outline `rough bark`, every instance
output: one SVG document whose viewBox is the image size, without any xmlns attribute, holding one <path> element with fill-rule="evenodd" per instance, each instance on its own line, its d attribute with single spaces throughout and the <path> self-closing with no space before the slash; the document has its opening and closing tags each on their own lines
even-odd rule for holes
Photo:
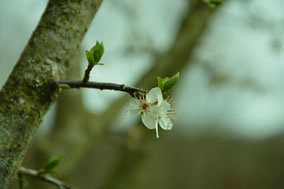
<svg viewBox="0 0 284 189">
<path fill-rule="evenodd" d="M 6 189 L 14 177 L 21 164 L 26 151 L 33 135 L 40 123 L 44 115 L 56 97 L 59 91 L 48 83 L 51 78 L 58 79 L 62 78 L 69 61 L 73 54 L 78 48 L 102 0 L 75 0 L 71 1 L 65 0 L 50 0 L 44 13 L 37 27 L 3 88 L 0 93 L 0 189 Z"/>
</svg>

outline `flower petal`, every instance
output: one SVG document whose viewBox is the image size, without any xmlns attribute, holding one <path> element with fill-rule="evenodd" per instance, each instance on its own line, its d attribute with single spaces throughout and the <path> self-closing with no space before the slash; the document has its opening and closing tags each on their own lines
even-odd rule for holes
<svg viewBox="0 0 284 189">
<path fill-rule="evenodd" d="M 167 114 L 168 111 L 171 110 L 171 107 L 170 103 L 165 100 L 164 99 L 160 106 L 160 110 L 161 114 Z"/>
<path fill-rule="evenodd" d="M 161 115 L 161 109 L 158 105 L 154 105 L 152 106 L 148 109 L 148 113 L 150 117 L 151 116 L 155 118 L 156 119 L 158 119 Z"/>
<path fill-rule="evenodd" d="M 127 107 L 126 114 L 133 115 L 138 115 L 141 111 L 140 105 L 140 101 L 138 99 L 134 99 L 136 100 L 131 101 Z"/>
<path fill-rule="evenodd" d="M 150 114 L 146 112 L 142 115 L 142 121 L 145 126 L 149 129 L 155 129 L 156 127 L 156 123 L 157 119 L 155 118 Z"/>
<path fill-rule="evenodd" d="M 159 119 L 159 123 L 160 127 L 164 129 L 165 130 L 171 130 L 173 126 L 173 123 L 171 119 L 167 117 L 164 116 Z"/>
<path fill-rule="evenodd" d="M 158 102 L 158 104 L 162 102 L 163 100 L 162 92 L 161 91 L 159 87 L 154 87 L 156 88 L 152 88 L 146 95 L 146 101 L 150 103 L 154 103 Z"/>
</svg>

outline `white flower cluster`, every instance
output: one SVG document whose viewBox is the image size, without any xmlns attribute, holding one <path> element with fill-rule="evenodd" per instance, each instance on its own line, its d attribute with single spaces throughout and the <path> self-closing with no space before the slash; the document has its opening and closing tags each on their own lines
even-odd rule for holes
<svg viewBox="0 0 284 189">
<path fill-rule="evenodd" d="M 175 113 L 172 108 L 171 105 L 173 103 L 171 98 L 164 99 L 161 90 L 157 87 L 152 89 L 143 97 L 141 98 L 135 98 L 135 100 L 131 102 L 128 109 L 126 113 L 133 115 L 141 115 L 142 119 L 142 121 L 147 128 L 150 129 L 156 129 L 156 137 L 159 138 L 158 129 L 158 124 L 162 128 L 166 130 L 171 130 L 173 126 L 173 124 L 172 120 L 175 119 L 173 116 Z"/>
</svg>

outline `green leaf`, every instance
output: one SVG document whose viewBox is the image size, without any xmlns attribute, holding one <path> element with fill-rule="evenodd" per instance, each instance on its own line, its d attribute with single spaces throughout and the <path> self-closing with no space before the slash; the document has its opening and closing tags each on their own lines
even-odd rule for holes
<svg viewBox="0 0 284 189">
<path fill-rule="evenodd" d="M 178 82 L 179 78 L 179 71 L 178 73 L 174 75 L 175 76 L 168 78 L 170 77 L 168 77 L 163 78 L 157 77 L 158 83 L 158 87 L 162 90 L 160 91 L 164 92 L 170 89 L 171 88 Z"/>
<path fill-rule="evenodd" d="M 98 64 L 100 60 L 103 55 L 104 51 L 104 47 L 103 42 L 99 42 L 97 41 L 95 46 L 92 47 L 90 51 L 92 55 L 94 62 L 94 64 Z"/>
<path fill-rule="evenodd" d="M 28 187 L 29 186 L 29 182 L 25 179 L 24 178 L 20 178 L 19 184 L 19 188 L 22 189 L 24 189 Z"/>
<path fill-rule="evenodd" d="M 85 52 L 86 54 L 87 59 L 89 64 L 94 65 L 95 63 L 93 56 L 91 52 L 86 50 Z"/>
<path fill-rule="evenodd" d="M 158 76 L 157 79 L 158 83 L 158 87 L 162 90 L 163 90 L 163 79 L 162 78 Z"/>
<path fill-rule="evenodd" d="M 58 165 L 61 159 L 60 157 L 53 157 L 51 158 L 50 158 L 43 168 L 46 174 L 47 173 L 52 173 L 56 172 L 56 168 Z"/>
</svg>

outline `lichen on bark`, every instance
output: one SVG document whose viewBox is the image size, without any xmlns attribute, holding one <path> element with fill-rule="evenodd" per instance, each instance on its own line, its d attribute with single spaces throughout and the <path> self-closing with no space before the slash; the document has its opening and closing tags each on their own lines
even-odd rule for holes
<svg viewBox="0 0 284 189">
<path fill-rule="evenodd" d="M 72 56 L 79 46 L 102 0 L 76 0 L 72 1 L 64 0 L 50 0 L 41 19 L 8 79 L 0 92 L 0 189 L 7 188 L 20 166 L 33 134 L 39 126 L 43 116 L 54 101 L 58 93 L 57 89 L 49 84 L 50 78 L 59 79 L 63 77 L 69 61 Z"/>
</svg>

